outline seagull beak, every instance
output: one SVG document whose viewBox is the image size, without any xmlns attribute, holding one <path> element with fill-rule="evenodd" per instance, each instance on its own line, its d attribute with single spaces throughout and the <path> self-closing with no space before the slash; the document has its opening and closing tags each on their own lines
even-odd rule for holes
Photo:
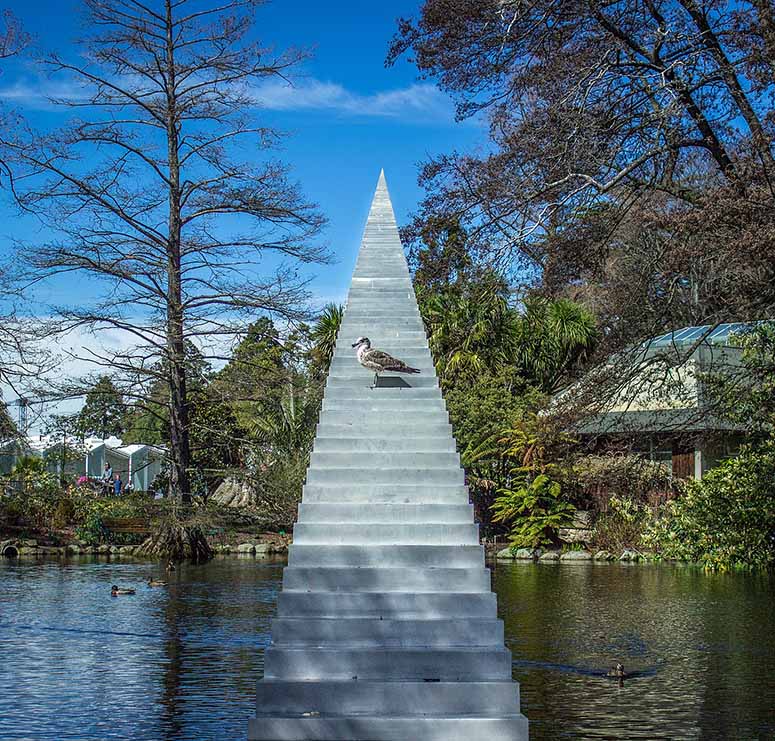
<svg viewBox="0 0 775 741">
<path fill-rule="evenodd" d="M 357 342 L 355 343 L 354 343 L 350 346 L 354 348 L 360 344 L 361 343 Z"/>
</svg>

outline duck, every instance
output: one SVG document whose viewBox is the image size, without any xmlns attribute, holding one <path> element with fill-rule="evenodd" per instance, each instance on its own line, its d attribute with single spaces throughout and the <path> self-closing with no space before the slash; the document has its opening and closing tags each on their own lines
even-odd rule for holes
<svg viewBox="0 0 775 741">
<path fill-rule="evenodd" d="M 617 662 L 613 668 L 606 673 L 606 677 L 613 678 L 622 679 L 628 676 L 624 668 L 623 664 Z"/>
<path fill-rule="evenodd" d="M 168 582 L 161 580 L 156 580 L 149 576 L 147 583 L 148 587 L 163 587 L 167 586 Z"/>
<path fill-rule="evenodd" d="M 111 590 L 111 596 L 132 595 L 136 594 L 136 590 L 131 588 L 120 588 L 116 585 L 112 585 Z"/>
</svg>

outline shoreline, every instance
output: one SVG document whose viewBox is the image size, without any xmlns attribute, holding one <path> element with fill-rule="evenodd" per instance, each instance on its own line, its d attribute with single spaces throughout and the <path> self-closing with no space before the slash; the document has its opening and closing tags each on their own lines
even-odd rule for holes
<svg viewBox="0 0 775 741">
<path fill-rule="evenodd" d="M 159 560 L 135 554 L 140 545 L 105 544 L 97 545 L 89 545 L 74 543 L 59 546 L 40 544 L 34 539 L 18 538 L 14 539 L 0 540 L 0 558 L 12 559 L 31 558 L 67 559 L 87 556 L 110 557 L 128 557 L 151 562 L 155 562 Z M 218 544 L 211 546 L 215 556 L 224 555 L 252 556 L 260 558 L 287 556 L 288 546 L 284 543 L 257 541 L 232 544 Z"/>
</svg>

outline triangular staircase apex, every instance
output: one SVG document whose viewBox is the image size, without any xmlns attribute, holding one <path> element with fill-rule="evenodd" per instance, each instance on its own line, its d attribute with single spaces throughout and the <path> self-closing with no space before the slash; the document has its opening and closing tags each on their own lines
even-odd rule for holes
<svg viewBox="0 0 775 741">
<path fill-rule="evenodd" d="M 520 712 L 518 686 L 511 678 L 511 656 L 503 644 L 503 634 L 460 463 L 411 282 L 385 177 L 381 171 L 371 204 L 326 385 L 312 456 L 273 628 L 273 642 L 266 650 L 264 678 L 258 684 L 256 717 L 250 721 L 249 741 L 479 741 L 523 741 L 528 738 L 527 721 Z M 368 336 L 374 345 L 422 370 L 419 375 L 382 374 L 378 387 L 370 389 L 374 373 L 358 365 L 351 343 L 359 336 Z"/>
</svg>

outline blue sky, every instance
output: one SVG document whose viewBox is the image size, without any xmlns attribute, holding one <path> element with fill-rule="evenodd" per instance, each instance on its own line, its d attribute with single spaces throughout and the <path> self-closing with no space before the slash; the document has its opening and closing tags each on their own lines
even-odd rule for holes
<svg viewBox="0 0 775 741">
<path fill-rule="evenodd" d="M 414 14 L 419 3 L 397 0 L 387 3 L 361 2 L 324 2 L 276 0 L 257 11 L 256 32 L 263 43 L 282 48 L 292 46 L 313 49 L 313 57 L 296 71 L 293 89 L 277 84 L 266 90 L 261 119 L 292 134 L 284 142 L 281 157 L 291 165 L 307 196 L 320 205 L 330 222 L 323 237 L 335 255 L 338 264 L 311 269 L 316 276 L 311 287 L 318 301 L 344 299 L 367 210 L 380 168 L 384 166 L 399 223 L 405 222 L 422 195 L 417 183 L 417 165 L 430 155 L 455 148 L 470 149 L 483 138 L 483 131 L 473 122 L 455 123 L 452 102 L 428 81 L 418 81 L 416 69 L 405 61 L 386 70 L 384 59 L 399 16 Z M 41 49 L 67 51 L 67 46 L 78 35 L 80 21 L 77 1 L 29 0 L 23 4 L 13 1 L 12 7 Z M 40 76 L 28 63 L 7 64 L 0 79 L 0 98 L 21 108 L 34 124 L 44 126 L 62 121 L 65 114 L 52 111 L 45 98 L 53 83 Z M 26 236 L 32 225 L 19 222 L 8 202 L 3 202 L 0 217 L 0 236 L 6 244 L 9 234 Z"/>
<path fill-rule="evenodd" d="M 278 156 L 291 166 L 307 197 L 318 204 L 330 222 L 322 237 L 337 261 L 330 266 L 311 266 L 308 270 L 315 305 L 344 300 L 379 169 L 384 167 L 399 224 L 406 222 L 423 194 L 417 184 L 418 164 L 434 154 L 455 149 L 471 149 L 484 140 L 484 131 L 475 122 L 455 123 L 452 102 L 430 82 L 417 80 L 417 70 L 404 60 L 387 70 L 383 63 L 399 17 L 415 14 L 419 1 L 395 0 L 385 3 L 347 1 L 277 0 L 260 8 L 256 18 L 256 38 L 280 50 L 291 46 L 312 50 L 312 57 L 295 71 L 292 88 L 274 84 L 264 89 L 264 107 L 256 113 L 258 120 L 291 133 Z M 65 124 L 67 113 L 52 107 L 46 96 L 57 94 L 59 83 L 43 76 L 29 57 L 0 63 L 0 104 L 17 107 L 36 129 Z M 34 50 L 70 53 L 82 27 L 78 0 L 0 0 L 0 9 L 10 7 L 33 38 Z M 95 370 L 76 358 L 97 342 L 107 348 L 121 346 L 127 339 L 101 332 L 99 339 L 86 333 L 57 342 L 56 351 L 63 354 L 60 372 L 76 375 Z M 0 191 L 0 255 L 10 250 L 13 238 L 36 241 L 47 236 L 37 221 L 21 217 Z M 47 303 L 66 303 L 82 299 L 89 282 L 60 280 L 38 293 L 40 312 Z M 37 418 L 55 411 L 72 411 L 80 404 L 40 407 Z M 16 396 L 10 388 L 0 388 L 7 402 Z"/>
</svg>

